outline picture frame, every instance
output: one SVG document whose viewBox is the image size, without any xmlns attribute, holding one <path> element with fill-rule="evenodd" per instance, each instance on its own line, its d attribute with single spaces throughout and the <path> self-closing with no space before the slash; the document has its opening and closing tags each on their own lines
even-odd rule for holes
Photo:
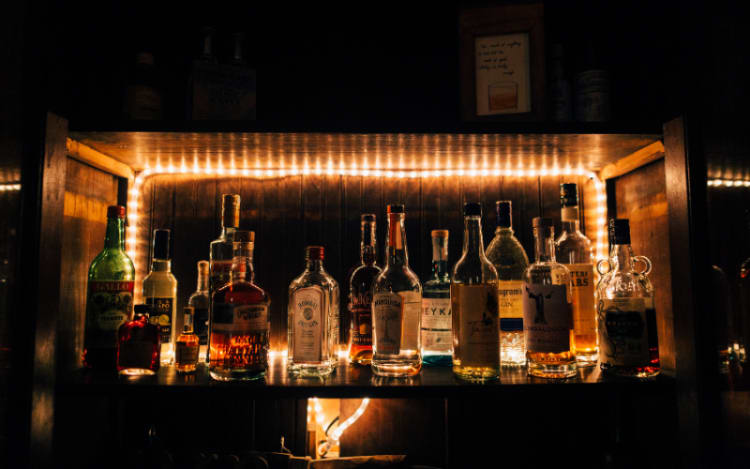
<svg viewBox="0 0 750 469">
<path fill-rule="evenodd" d="M 460 111 L 462 121 L 503 121 L 508 122 L 543 121 L 545 116 L 544 8 L 542 4 L 519 4 L 461 10 L 459 18 Z"/>
</svg>

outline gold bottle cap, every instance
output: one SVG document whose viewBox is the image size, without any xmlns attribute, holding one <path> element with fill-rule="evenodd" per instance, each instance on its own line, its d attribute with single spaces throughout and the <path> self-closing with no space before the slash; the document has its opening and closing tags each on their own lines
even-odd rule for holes
<svg viewBox="0 0 750 469">
<path fill-rule="evenodd" d="M 449 230 L 432 230 L 430 235 L 434 238 L 448 238 L 449 236 Z"/>
<path fill-rule="evenodd" d="M 198 260 L 197 266 L 198 274 L 201 275 L 207 275 L 209 272 L 209 261 L 203 260 L 199 261 Z"/>
<path fill-rule="evenodd" d="M 222 222 L 224 227 L 233 227 L 235 228 L 239 226 L 240 214 L 240 194 L 223 194 L 222 199 Z"/>
</svg>

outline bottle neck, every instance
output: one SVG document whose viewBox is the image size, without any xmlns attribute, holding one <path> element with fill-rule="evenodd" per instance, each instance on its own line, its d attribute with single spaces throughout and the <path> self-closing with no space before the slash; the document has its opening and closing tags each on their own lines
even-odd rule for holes
<svg viewBox="0 0 750 469">
<path fill-rule="evenodd" d="M 483 257 L 484 253 L 483 240 L 481 228 L 481 218 L 478 216 L 466 216 L 464 220 L 465 230 L 464 229 L 463 256 L 469 256 L 473 255 Z"/>
<path fill-rule="evenodd" d="M 105 235 L 105 240 L 104 245 L 105 249 L 114 249 L 121 250 L 124 246 L 124 220 L 120 218 L 108 218 Z"/>
<path fill-rule="evenodd" d="M 580 229 L 579 214 L 579 210 L 578 206 L 572 206 L 570 207 L 562 207 L 561 214 L 562 230 L 563 232 L 574 233 L 578 232 Z"/>
<path fill-rule="evenodd" d="M 253 250 L 249 243 L 242 243 L 242 247 L 238 247 L 239 243 L 235 243 L 232 266 L 230 276 L 232 282 L 239 280 L 252 281 L 254 277 L 253 256 Z"/>
<path fill-rule="evenodd" d="M 171 260 L 163 259 L 152 259 L 151 270 L 153 272 L 171 272 Z"/>
<path fill-rule="evenodd" d="M 387 266 L 408 266 L 408 254 L 406 242 L 406 237 L 404 223 L 404 214 L 388 214 L 388 231 L 389 231 L 387 247 Z"/>
<path fill-rule="evenodd" d="M 361 262 L 366 265 L 374 265 L 376 261 L 376 257 L 377 253 L 376 248 L 376 238 L 375 223 L 371 222 L 363 222 L 361 232 L 361 250 L 360 254 Z"/>
<path fill-rule="evenodd" d="M 449 278 L 448 263 L 448 238 L 442 237 L 432 237 L 433 248 L 432 269 L 432 275 L 434 279 L 442 280 L 446 280 Z"/>
<path fill-rule="evenodd" d="M 625 273 L 632 272 L 633 270 L 633 252 L 630 244 L 616 244 L 612 246 L 610 253 L 610 258 L 615 264 L 615 270 Z"/>
<path fill-rule="evenodd" d="M 323 261 L 319 259 L 312 259 L 308 258 L 307 260 L 306 258 L 306 271 L 311 272 L 323 272 L 324 270 Z"/>
<path fill-rule="evenodd" d="M 537 232 L 543 229 L 535 229 L 535 259 L 537 263 L 542 262 L 555 262 L 555 245 L 553 232 L 553 228 L 545 228 L 543 233 Z"/>
<path fill-rule="evenodd" d="M 495 231 L 495 234 L 498 235 L 509 237 L 514 235 L 514 230 L 510 227 L 506 227 L 498 226 Z"/>
<path fill-rule="evenodd" d="M 205 273 L 199 273 L 198 275 L 197 284 L 197 288 L 196 290 L 200 292 L 206 292 L 208 291 L 209 283 L 208 273 L 207 272 Z"/>
<path fill-rule="evenodd" d="M 226 226 L 222 225 L 221 238 L 227 241 L 227 242 L 231 242 L 231 236 L 236 232 L 237 228 L 238 227 L 232 226 Z"/>
</svg>

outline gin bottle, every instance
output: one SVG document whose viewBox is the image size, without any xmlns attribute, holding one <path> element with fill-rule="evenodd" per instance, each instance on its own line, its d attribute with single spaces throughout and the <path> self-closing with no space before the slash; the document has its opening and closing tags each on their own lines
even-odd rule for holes
<svg viewBox="0 0 750 469">
<path fill-rule="evenodd" d="M 192 307 L 194 311 L 193 321 L 194 323 L 194 331 L 199 340 L 199 361 L 207 361 L 208 327 L 210 300 L 208 288 L 209 268 L 209 261 L 202 260 L 197 263 L 197 286 L 196 290 L 190 297 L 187 304 Z"/>
<path fill-rule="evenodd" d="M 422 303 L 421 337 L 423 362 L 428 365 L 450 366 L 452 362 L 453 345 L 452 340 L 452 324 L 450 294 L 450 274 L 448 268 L 448 248 L 449 230 L 444 230 L 431 230 L 433 256 L 432 265 L 432 277 L 424 283 Z"/>
<path fill-rule="evenodd" d="M 498 305 L 500 320 L 500 341 L 501 361 L 502 367 L 517 367 L 526 365 L 526 354 L 523 327 L 523 311 L 524 273 L 528 266 L 528 257 L 522 245 L 515 236 L 512 228 L 511 207 L 511 201 L 496 201 L 497 226 L 495 236 L 490 243 L 487 250 L 487 257 L 495 267 L 498 273 Z"/>
<path fill-rule="evenodd" d="M 306 266 L 304 272 L 292 281 L 289 287 L 288 320 L 288 345 L 287 368 L 291 375 L 317 377 L 330 375 L 334 370 L 337 357 L 334 350 L 336 329 L 333 323 L 339 319 L 334 310 L 335 304 L 333 297 L 338 294 L 338 284 L 325 270 L 323 264 L 325 249 L 321 246 L 307 246 L 306 251 Z"/>
<path fill-rule="evenodd" d="M 554 227 L 552 219 L 536 217 L 533 221 L 535 244 L 535 262 L 529 266 L 525 274 L 524 299 L 524 326 L 527 354 L 527 370 L 530 375 L 547 378 L 566 378 L 575 376 L 577 372 L 576 358 L 573 346 L 573 323 L 570 284 L 570 272 L 565 266 L 556 262 L 554 244 Z"/>
<path fill-rule="evenodd" d="M 160 358 L 162 366 L 172 364 L 174 357 L 173 347 L 175 335 L 175 325 L 177 286 L 177 281 L 171 272 L 171 261 L 169 249 L 170 237 L 170 229 L 155 229 L 153 235 L 153 245 L 151 269 L 148 275 L 143 281 L 143 292 L 145 303 L 151 307 L 150 323 L 158 325 L 160 332 Z"/>
<path fill-rule="evenodd" d="M 376 216 L 372 214 L 362 214 L 361 219 L 361 258 L 360 265 L 353 270 L 349 279 L 349 296 L 348 307 L 351 321 L 349 352 L 349 360 L 354 363 L 362 365 L 369 365 L 372 358 L 372 288 L 376 277 L 380 274 L 381 270 L 376 264 Z"/>
<path fill-rule="evenodd" d="M 453 320 L 454 354 L 453 361 L 453 372 L 458 378 L 475 381 L 482 381 L 498 379 L 500 370 L 499 321 L 497 286 L 498 276 L 496 269 L 485 255 L 484 251 L 481 226 L 481 205 L 477 203 L 467 203 L 464 207 L 464 230 L 463 253 L 454 268 L 450 289 Z"/>
<path fill-rule="evenodd" d="M 406 377 L 418 374 L 422 364 L 420 349 L 420 321 L 422 290 L 418 277 L 409 269 L 407 244 L 404 224 L 405 212 L 403 205 L 389 205 L 387 209 L 388 223 L 388 237 L 386 245 L 386 267 L 377 277 L 373 286 L 373 356 L 371 365 L 375 375 L 395 377 Z"/>
</svg>

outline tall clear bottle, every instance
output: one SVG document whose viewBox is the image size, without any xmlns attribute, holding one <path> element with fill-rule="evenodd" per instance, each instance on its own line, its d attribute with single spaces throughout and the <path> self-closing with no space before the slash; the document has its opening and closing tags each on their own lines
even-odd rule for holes
<svg viewBox="0 0 750 469">
<path fill-rule="evenodd" d="M 349 289 L 348 309 L 350 314 L 350 329 L 349 360 L 354 363 L 362 365 L 369 365 L 372 359 L 372 289 L 375 279 L 381 273 L 381 268 L 376 265 L 377 250 L 376 235 L 376 216 L 372 214 L 361 214 L 361 239 L 360 264 L 352 272 L 348 281 Z"/>
<path fill-rule="evenodd" d="M 511 201 L 496 201 L 497 226 L 494 237 L 487 248 L 487 257 L 495 267 L 498 273 L 498 304 L 500 320 L 500 339 L 501 363 L 503 367 L 518 367 L 526 365 L 526 354 L 523 323 L 524 274 L 529 264 L 527 255 L 522 245 L 514 235 L 511 213 L 512 206 Z"/>
<path fill-rule="evenodd" d="M 464 236 L 462 256 L 455 265 L 450 288 L 453 322 L 454 353 L 453 360 L 453 372 L 459 378 L 474 381 L 484 381 L 498 379 L 500 371 L 499 318 L 497 286 L 498 278 L 497 270 L 487 258 L 484 252 L 481 224 L 481 205 L 477 203 L 467 203 L 464 207 Z"/>
<path fill-rule="evenodd" d="M 233 261 L 233 234 L 239 226 L 240 216 L 240 196 L 237 194 L 223 194 L 222 199 L 221 232 L 219 237 L 210 243 L 210 265 L 209 288 L 209 296 L 213 295 L 214 292 L 229 282 L 230 278 L 230 273 Z"/>
<path fill-rule="evenodd" d="M 229 282 L 212 294 L 209 348 L 209 374 L 214 379 L 223 381 L 240 380 L 252 380 L 264 377 L 268 366 L 270 319 L 270 299 L 267 293 L 254 283 L 253 255 L 254 243 L 254 232 L 236 230 L 233 235 L 234 240 L 233 245 L 234 252 Z"/>
<path fill-rule="evenodd" d="M 187 305 L 192 307 L 194 311 L 194 332 L 199 339 L 199 360 L 202 362 L 208 360 L 207 354 L 209 311 L 210 306 L 209 285 L 209 261 L 202 260 L 197 262 L 197 286 L 196 290 L 190 297 Z"/>
<path fill-rule="evenodd" d="M 337 358 L 334 348 L 337 330 L 333 325 L 339 319 L 334 309 L 339 302 L 333 300 L 339 293 L 338 283 L 325 271 L 323 263 L 325 255 L 323 246 L 308 246 L 305 250 L 306 264 L 304 272 L 292 281 L 289 287 L 288 320 L 288 345 L 287 368 L 291 375 L 316 377 L 327 376 L 334 371 Z"/>
<path fill-rule="evenodd" d="M 432 276 L 424 284 L 422 300 L 421 338 L 423 362 L 427 365 L 450 366 L 452 363 L 453 347 L 451 306 L 450 297 L 450 273 L 448 267 L 448 248 L 449 230 L 433 230 L 431 231 L 433 258 L 432 263 Z"/>
<path fill-rule="evenodd" d="M 554 224 L 552 219 L 536 217 L 533 221 L 535 244 L 535 262 L 529 266 L 525 274 L 524 299 L 524 327 L 527 355 L 527 370 L 530 375 L 547 378 L 566 378 L 576 376 L 577 370 L 575 351 L 573 346 L 574 340 L 573 319 L 571 299 L 570 272 L 565 266 L 556 262 L 555 255 Z"/>
<path fill-rule="evenodd" d="M 371 364 L 374 373 L 381 376 L 400 377 L 412 376 L 418 374 L 421 368 L 420 321 L 422 290 L 418 277 L 409 269 L 408 254 L 404 222 L 405 210 L 403 205 L 389 205 L 387 209 L 388 223 L 388 237 L 386 247 L 386 267 L 377 277 L 373 286 L 373 356 Z"/>
<path fill-rule="evenodd" d="M 169 249 L 170 239 L 170 229 L 156 229 L 153 233 L 153 243 L 152 260 L 150 272 L 143 281 L 143 294 L 145 303 L 151 307 L 150 322 L 159 326 L 160 332 L 160 358 L 162 366 L 172 364 L 174 360 L 174 343 L 176 328 L 175 320 L 176 314 L 177 281 L 171 272 L 171 261 Z"/>
<path fill-rule="evenodd" d="M 579 225 L 578 193 L 576 183 L 562 183 L 560 187 L 562 233 L 556 241 L 556 259 L 567 267 L 571 275 L 571 288 L 573 303 L 574 337 L 574 345 L 578 367 L 594 366 L 598 359 L 598 340 L 596 326 L 596 314 L 594 301 L 595 289 L 594 269 L 591 244 L 588 238 L 581 233 Z"/>
<path fill-rule="evenodd" d="M 646 272 L 650 271 L 651 262 L 643 256 L 633 256 L 630 241 L 629 219 L 611 219 L 609 223 L 609 233 L 611 245 L 609 261 L 603 260 L 599 262 L 597 268 L 604 275 L 597 288 L 597 307 L 599 331 L 599 342 L 601 347 L 600 362 L 601 369 L 607 374 L 628 377 L 647 378 L 659 375 L 660 367 L 655 311 L 652 306 L 650 284 L 644 281 L 645 273 L 638 273 L 634 267 L 638 260 L 646 265 Z"/>
</svg>

